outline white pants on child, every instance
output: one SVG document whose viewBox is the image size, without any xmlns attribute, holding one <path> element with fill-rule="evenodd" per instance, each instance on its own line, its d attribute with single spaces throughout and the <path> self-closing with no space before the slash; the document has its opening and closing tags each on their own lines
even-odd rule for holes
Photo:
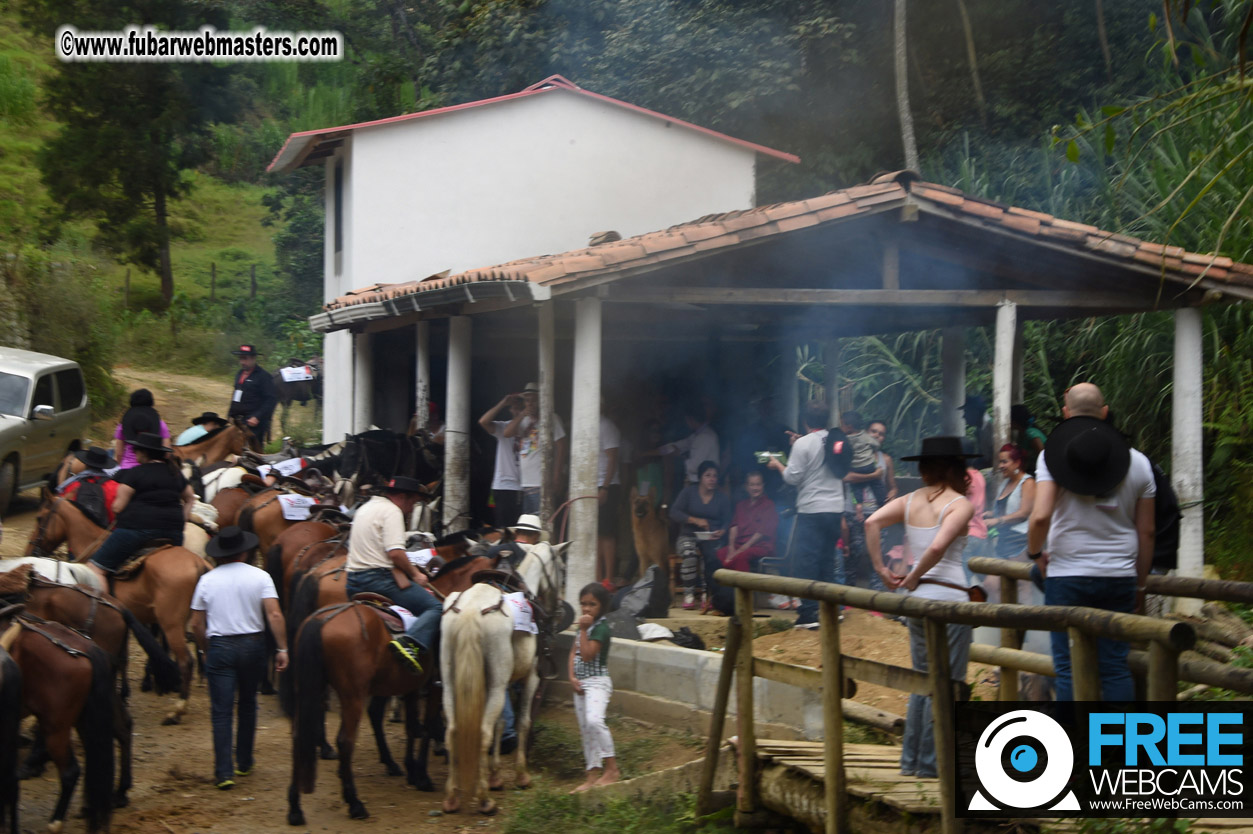
<svg viewBox="0 0 1253 834">
<path fill-rule="evenodd" d="M 606 710 L 613 691 L 612 680 L 607 676 L 596 676 L 579 680 L 583 689 L 583 695 L 574 694 L 574 704 L 583 745 L 587 770 L 602 768 L 603 759 L 615 756 L 613 740 L 605 721 Z"/>
</svg>

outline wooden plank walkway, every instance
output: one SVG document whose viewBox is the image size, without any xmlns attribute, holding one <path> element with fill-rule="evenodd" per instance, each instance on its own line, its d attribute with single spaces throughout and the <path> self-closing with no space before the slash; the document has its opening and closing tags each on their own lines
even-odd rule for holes
<svg viewBox="0 0 1253 834">
<path fill-rule="evenodd" d="M 899 773 L 900 748 L 893 745 L 859 744 L 845 743 L 844 748 L 847 793 L 863 799 L 878 802 L 903 812 L 939 816 L 941 809 L 939 780 L 904 776 Z M 757 739 L 758 759 L 765 765 L 780 765 L 822 784 L 825 777 L 822 742 Z M 1253 834 L 1253 819 L 1199 819 L 1192 821 L 1190 832 L 1213 832 L 1217 834 Z M 1041 831 L 1065 834 L 1079 830 L 1078 820 L 1037 819 L 1018 821 L 1037 825 Z"/>
</svg>

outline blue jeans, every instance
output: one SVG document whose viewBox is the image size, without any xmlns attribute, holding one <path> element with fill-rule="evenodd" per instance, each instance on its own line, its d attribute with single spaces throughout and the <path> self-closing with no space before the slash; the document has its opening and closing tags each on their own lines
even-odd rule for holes
<svg viewBox="0 0 1253 834">
<path fill-rule="evenodd" d="M 1045 605 L 1083 606 L 1118 612 L 1130 613 L 1135 610 L 1136 577 L 1104 577 L 1071 576 L 1067 577 L 1045 577 Z M 1135 699 L 1134 682 L 1127 662 L 1129 643 L 1098 637 L 1097 650 L 1102 699 L 1106 701 L 1131 701 Z M 1073 682 L 1068 631 L 1050 632 L 1055 675 L 1056 699 L 1060 701 L 1074 700 Z"/>
<path fill-rule="evenodd" d="M 934 720 L 931 697 L 912 694 L 908 703 L 900 763 L 901 773 L 914 774 L 924 778 L 937 777 L 937 757 L 934 739 Z M 949 624 L 946 629 L 949 654 L 950 676 L 953 681 L 965 681 L 973 633 L 973 627 L 965 625 Z M 909 633 L 911 661 L 915 670 L 926 672 L 928 668 L 924 622 L 920 619 L 910 617 L 907 622 Z"/>
<path fill-rule="evenodd" d="M 183 527 L 176 529 L 143 529 L 115 528 L 92 555 L 90 561 L 106 573 L 113 573 L 139 549 L 147 542 L 153 539 L 168 539 L 179 545 L 183 542 Z"/>
<path fill-rule="evenodd" d="M 536 514 L 540 511 L 541 493 L 541 489 L 538 487 L 524 487 L 520 490 L 521 498 L 521 514 Z"/>
<path fill-rule="evenodd" d="M 843 565 L 837 565 L 836 545 L 841 533 L 842 513 L 798 513 L 796 517 L 796 528 L 793 549 L 793 574 L 795 578 L 827 582 L 843 582 Z M 816 600 L 803 599 L 798 610 L 797 624 L 817 622 L 818 604 Z"/>
<path fill-rule="evenodd" d="M 232 728 L 232 709 L 238 695 L 238 724 L 235 747 L 235 760 L 240 771 L 250 770 L 254 763 L 253 752 L 257 718 L 257 688 L 265 673 L 267 654 L 264 632 L 254 634 L 210 637 L 205 667 L 211 704 L 215 783 L 233 777 L 231 740 Z"/>
<path fill-rule="evenodd" d="M 380 594 L 389 598 L 396 604 L 408 609 L 416 618 L 416 622 L 407 629 L 407 634 L 424 649 L 433 650 L 439 627 L 443 607 L 432 594 L 415 584 L 403 589 L 398 588 L 390 568 L 379 568 L 363 571 L 348 572 L 346 582 L 348 597 L 364 592 Z"/>
</svg>

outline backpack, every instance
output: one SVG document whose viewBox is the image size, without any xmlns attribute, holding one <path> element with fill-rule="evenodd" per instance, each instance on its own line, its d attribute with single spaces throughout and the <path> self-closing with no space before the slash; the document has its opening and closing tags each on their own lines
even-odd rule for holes
<svg viewBox="0 0 1253 834">
<path fill-rule="evenodd" d="M 611 602 L 610 611 L 625 611 L 633 617 L 652 618 L 659 618 L 667 616 L 670 602 L 670 595 L 667 581 L 657 565 L 652 565 L 645 572 L 643 577 L 631 585 L 617 592 Z"/>
<path fill-rule="evenodd" d="M 827 430 L 827 434 L 824 443 L 824 463 L 833 476 L 841 480 L 848 474 L 851 468 L 853 453 L 852 444 L 845 432 L 837 426 Z"/>
<path fill-rule="evenodd" d="M 1159 465 L 1151 463 L 1156 490 L 1155 511 L 1155 542 L 1151 568 L 1155 570 L 1170 570 L 1177 568 L 1177 552 L 1179 547 L 1181 511 L 1177 495 L 1171 485 L 1170 480 Z"/>
<path fill-rule="evenodd" d="M 78 481 L 78 487 L 72 500 L 75 505 L 91 520 L 99 527 L 107 527 L 109 523 L 106 497 L 102 479 L 91 477 Z"/>
</svg>

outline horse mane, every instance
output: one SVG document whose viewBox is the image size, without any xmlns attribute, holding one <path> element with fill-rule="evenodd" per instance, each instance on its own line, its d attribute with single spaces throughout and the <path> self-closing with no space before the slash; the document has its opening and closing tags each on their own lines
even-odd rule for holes
<svg viewBox="0 0 1253 834">
<path fill-rule="evenodd" d="M 468 553 L 446 563 L 440 567 L 440 574 L 446 574 L 464 567 L 471 562 L 482 557 L 478 554 L 470 554 Z"/>
</svg>

